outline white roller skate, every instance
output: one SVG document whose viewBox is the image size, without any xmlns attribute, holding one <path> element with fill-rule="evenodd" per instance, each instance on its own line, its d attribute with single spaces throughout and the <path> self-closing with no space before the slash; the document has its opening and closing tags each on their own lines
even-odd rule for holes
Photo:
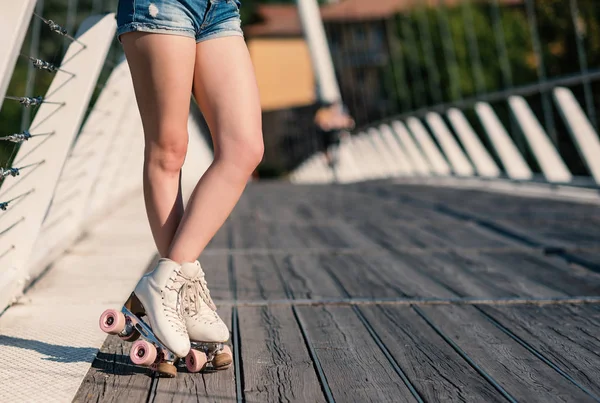
<svg viewBox="0 0 600 403">
<path fill-rule="evenodd" d="M 215 305 L 210 296 L 204 273 L 198 261 L 191 263 L 183 263 L 182 270 L 186 277 L 192 277 L 191 281 L 185 285 L 180 297 L 180 305 L 185 324 L 191 341 L 191 349 L 186 358 L 186 366 L 190 372 L 198 372 L 206 368 L 218 370 L 229 368 L 232 363 L 232 353 L 230 347 L 224 344 L 229 340 L 229 330 L 226 325 L 217 314 Z"/>
<path fill-rule="evenodd" d="M 104 312 L 100 318 L 100 328 L 107 333 L 117 335 L 122 339 L 127 341 L 135 341 L 130 351 L 130 357 L 134 364 L 148 366 L 165 376 L 174 377 L 177 372 L 175 365 L 179 357 L 185 357 L 190 349 L 190 340 L 181 313 L 178 298 L 183 286 L 191 279 L 182 275 L 180 264 L 168 259 L 160 259 L 155 269 L 141 278 L 131 295 L 121 310 L 110 309 Z M 146 321 L 142 320 L 141 316 L 146 316 Z M 141 336 L 142 340 L 135 340 Z"/>
</svg>

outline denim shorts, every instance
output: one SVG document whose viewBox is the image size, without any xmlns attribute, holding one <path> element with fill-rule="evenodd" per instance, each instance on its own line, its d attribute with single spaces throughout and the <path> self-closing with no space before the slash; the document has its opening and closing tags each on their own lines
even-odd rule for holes
<svg viewBox="0 0 600 403">
<path fill-rule="evenodd" d="M 194 38 L 197 42 L 225 36 L 243 36 L 239 12 L 240 0 L 119 0 L 117 15 L 117 35 L 120 39 L 121 35 L 128 32 L 137 31 L 179 35 Z"/>
</svg>

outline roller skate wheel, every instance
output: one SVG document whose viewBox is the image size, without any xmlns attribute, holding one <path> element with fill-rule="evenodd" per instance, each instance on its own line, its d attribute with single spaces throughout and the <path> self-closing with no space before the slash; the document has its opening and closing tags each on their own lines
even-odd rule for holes
<svg viewBox="0 0 600 403">
<path fill-rule="evenodd" d="M 126 325 L 126 321 L 125 317 L 123 313 L 117 310 L 113 309 L 109 309 L 103 312 L 99 320 L 99 325 L 102 331 L 106 333 L 115 335 L 121 333 L 124 329 Z"/>
<path fill-rule="evenodd" d="M 132 346 L 130 352 L 130 358 L 134 364 L 144 366 L 148 366 L 152 365 L 155 361 L 157 356 L 157 352 L 156 347 L 152 344 L 144 340 L 137 340 Z"/>
<path fill-rule="evenodd" d="M 226 344 L 221 351 L 217 353 L 213 359 L 213 367 L 218 370 L 222 369 L 226 369 L 230 367 L 232 363 L 233 359 L 231 348 Z"/>
<path fill-rule="evenodd" d="M 161 362 L 156 365 L 156 369 L 155 369 L 159 374 L 164 376 L 167 377 L 172 378 L 176 377 L 177 373 L 177 369 L 173 364 L 166 362 Z"/>
<path fill-rule="evenodd" d="M 194 373 L 201 371 L 205 366 L 207 362 L 207 358 L 206 354 L 197 350 L 191 349 L 185 359 L 186 366 L 189 372 Z"/>
</svg>

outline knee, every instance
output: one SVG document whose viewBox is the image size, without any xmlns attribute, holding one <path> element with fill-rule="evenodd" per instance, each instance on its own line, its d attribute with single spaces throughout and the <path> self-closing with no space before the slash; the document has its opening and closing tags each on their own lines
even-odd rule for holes
<svg viewBox="0 0 600 403">
<path fill-rule="evenodd" d="M 160 134 L 157 140 L 147 143 L 146 146 L 145 158 L 148 165 L 168 173 L 179 174 L 186 158 L 188 143 L 188 136 L 187 131 L 175 131 L 171 130 Z"/>
<path fill-rule="evenodd" d="M 223 143 L 220 148 L 219 153 L 216 157 L 228 162 L 233 165 L 245 175 L 251 175 L 263 159 L 264 151 L 264 145 L 262 135 L 262 131 L 259 131 L 252 135 L 248 135 L 238 138 L 234 138 Z"/>
<path fill-rule="evenodd" d="M 262 161 L 264 156 L 264 144 L 262 134 L 260 131 L 260 135 L 256 137 L 258 139 L 250 143 L 252 144 L 247 144 L 247 153 L 245 162 L 251 174 L 255 170 Z"/>
</svg>

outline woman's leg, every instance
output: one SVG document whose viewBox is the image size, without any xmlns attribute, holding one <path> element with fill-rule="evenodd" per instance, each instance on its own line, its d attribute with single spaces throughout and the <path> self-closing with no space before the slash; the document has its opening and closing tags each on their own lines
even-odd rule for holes
<svg viewBox="0 0 600 403">
<path fill-rule="evenodd" d="M 143 176 L 144 194 L 148 218 L 155 242 L 162 257 L 166 257 L 175 233 L 183 215 L 183 205 L 180 186 L 180 172 L 186 155 L 188 140 L 187 126 L 196 54 L 196 44 L 194 39 L 181 36 L 133 32 L 122 35 L 121 39 L 131 71 L 137 101 L 143 124 L 145 139 L 145 154 Z"/>
<path fill-rule="evenodd" d="M 209 126 L 215 147 L 215 156 L 214 161 L 198 183 L 191 196 L 167 257 L 178 262 L 190 262 L 196 260 L 205 247 L 225 221 L 239 199 L 249 178 L 262 158 L 263 152 L 261 113 L 257 86 L 253 68 L 246 45 L 242 37 L 232 36 L 203 41 L 196 45 L 196 62 L 194 74 L 193 91 Z"/>
</svg>

